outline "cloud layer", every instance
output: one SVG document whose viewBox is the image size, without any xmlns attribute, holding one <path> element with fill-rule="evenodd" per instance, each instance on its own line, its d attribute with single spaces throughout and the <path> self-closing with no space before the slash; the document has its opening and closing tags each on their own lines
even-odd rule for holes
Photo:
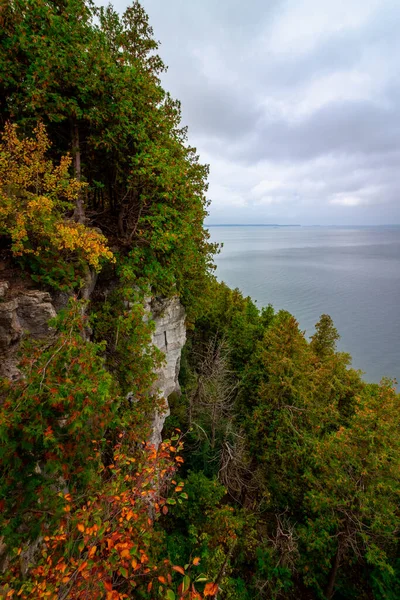
<svg viewBox="0 0 400 600">
<path fill-rule="evenodd" d="M 163 83 L 182 103 L 184 124 L 188 124 L 191 143 L 197 147 L 204 162 L 211 163 L 209 195 L 212 201 L 209 223 L 230 223 L 373 224 L 400 223 L 400 176 L 399 171 L 400 147 L 400 38 L 398 34 L 400 7 L 398 0 L 260 0 L 227 0 L 192 2 L 185 0 L 143 0 L 156 36 L 162 43 L 160 52 L 169 68 Z M 122 11 L 127 3 L 121 0 L 113 2 Z"/>
</svg>

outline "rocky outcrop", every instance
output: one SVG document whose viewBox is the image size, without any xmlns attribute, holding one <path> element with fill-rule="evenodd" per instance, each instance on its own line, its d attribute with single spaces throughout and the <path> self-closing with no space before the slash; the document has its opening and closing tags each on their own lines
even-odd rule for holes
<svg viewBox="0 0 400 600">
<path fill-rule="evenodd" d="M 47 337 L 51 333 L 47 322 L 57 315 L 49 293 L 35 290 L 31 291 L 26 290 L 18 292 L 10 290 L 7 282 L 0 282 L 0 375 L 12 379 L 18 376 L 16 352 L 23 337 L 29 335 L 36 339 Z M 13 292 L 12 297 L 9 292 Z"/>
<path fill-rule="evenodd" d="M 185 315 L 185 311 L 178 297 L 153 301 L 150 308 L 151 312 L 151 316 L 155 324 L 155 329 L 153 335 L 153 344 L 165 354 L 165 361 L 161 368 L 157 371 L 157 379 L 154 385 L 154 392 L 159 394 L 159 396 L 165 399 L 166 409 L 164 413 L 156 413 L 153 420 L 152 431 L 150 442 L 158 446 L 161 441 L 161 435 L 165 420 L 169 414 L 168 398 L 173 392 L 180 393 L 180 389 L 178 379 L 180 367 L 181 352 L 186 340 Z"/>
</svg>

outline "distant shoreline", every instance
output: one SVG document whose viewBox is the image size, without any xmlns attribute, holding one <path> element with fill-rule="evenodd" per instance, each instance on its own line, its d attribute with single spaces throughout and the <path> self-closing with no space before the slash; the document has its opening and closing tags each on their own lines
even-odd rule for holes
<svg viewBox="0 0 400 600">
<path fill-rule="evenodd" d="M 325 228 L 346 229 L 350 229 L 355 228 L 359 229 L 380 228 L 399 228 L 400 224 L 390 224 L 368 225 L 312 225 L 290 224 L 232 224 L 228 224 L 220 223 L 222 224 L 217 224 L 204 224 L 204 227 L 208 228 L 215 227 L 254 227 L 285 228 L 294 227 L 317 228 Z"/>
<path fill-rule="evenodd" d="M 206 224 L 203 226 L 208 227 L 301 227 L 301 225 L 299 224 L 282 225 L 280 224 Z"/>
</svg>

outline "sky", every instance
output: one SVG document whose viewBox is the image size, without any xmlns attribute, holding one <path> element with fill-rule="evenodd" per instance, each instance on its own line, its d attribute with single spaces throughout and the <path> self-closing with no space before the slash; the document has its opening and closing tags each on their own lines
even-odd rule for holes
<svg viewBox="0 0 400 600">
<path fill-rule="evenodd" d="M 169 68 L 163 79 L 163 86 L 182 103 L 183 124 L 189 126 L 189 142 L 198 149 L 202 162 L 210 163 L 209 196 L 211 203 L 207 223 L 269 223 L 315 225 L 372 225 L 400 223 L 400 40 L 398 28 L 400 21 L 400 0 L 226 0 L 142 0 L 157 39 L 161 42 L 159 53 Z M 124 0 L 114 0 L 113 6 L 121 12 L 129 3 Z"/>
</svg>

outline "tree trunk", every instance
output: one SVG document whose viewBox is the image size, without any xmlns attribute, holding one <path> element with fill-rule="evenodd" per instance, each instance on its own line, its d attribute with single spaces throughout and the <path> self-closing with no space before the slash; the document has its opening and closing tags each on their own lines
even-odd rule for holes
<svg viewBox="0 0 400 600">
<path fill-rule="evenodd" d="M 326 595 L 327 600 L 331 600 L 333 596 L 337 573 L 339 568 L 340 559 L 339 550 L 338 546 L 333 562 L 329 576 L 329 580 L 327 586 L 325 595 Z"/>
<path fill-rule="evenodd" d="M 121 237 L 124 237 L 125 233 L 124 221 L 125 215 L 125 205 L 121 205 L 118 215 L 118 232 Z"/>
<path fill-rule="evenodd" d="M 80 145 L 79 130 L 77 122 L 73 119 L 71 127 L 72 131 L 72 149 L 74 172 L 74 176 L 80 183 L 81 179 L 81 156 Z M 79 223 L 83 223 L 85 217 L 82 194 L 80 190 L 76 203 L 73 217 L 75 221 Z"/>
</svg>

